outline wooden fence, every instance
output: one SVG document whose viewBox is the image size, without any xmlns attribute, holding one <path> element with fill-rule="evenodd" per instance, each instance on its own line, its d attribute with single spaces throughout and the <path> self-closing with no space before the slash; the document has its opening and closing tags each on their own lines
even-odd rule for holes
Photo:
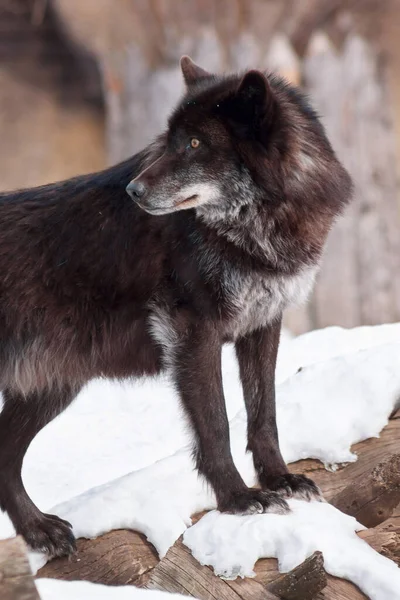
<svg viewBox="0 0 400 600">
<path fill-rule="evenodd" d="M 1 149 L 1 189 L 21 186 L 20 164 L 24 164 L 24 185 L 34 185 L 102 167 L 104 160 L 103 115 L 78 103 L 78 99 L 104 99 L 107 154 L 110 163 L 123 159 L 146 145 L 165 125 L 167 116 L 183 90 L 178 62 L 184 52 L 212 71 L 220 72 L 257 66 L 277 70 L 295 83 L 303 85 L 320 113 L 336 151 L 355 181 L 355 200 L 332 231 L 314 295 L 306 306 L 287 314 L 286 323 L 295 333 L 332 324 L 351 326 L 400 320 L 400 225 L 397 160 L 400 156 L 400 113 L 397 109 L 397 140 L 393 120 L 394 101 L 389 96 L 388 83 L 381 53 L 385 47 L 389 57 L 389 66 L 400 106 L 400 77 L 394 74 L 400 65 L 399 22 L 397 3 L 377 0 L 278 0 L 208 0 L 139 2 L 135 0 L 37 0 L 0 0 L 0 15 L 5 36 L 0 51 L 0 114 L 5 140 Z M 356 35 L 355 31 L 384 30 L 379 46 Z M 58 100 L 47 97 L 54 88 L 66 104 L 61 111 Z M 322 29 L 335 39 L 335 47 Z M 72 96 L 78 104 L 73 109 Z"/>
<path fill-rule="evenodd" d="M 355 199 L 343 219 L 338 222 L 331 233 L 317 287 L 308 311 L 309 325 L 313 327 L 336 323 L 346 326 L 381 323 L 400 320 L 400 207 L 399 203 L 395 132 L 386 83 L 377 57 L 365 41 L 355 36 L 349 37 L 340 53 L 336 52 L 325 36 L 317 35 L 312 38 L 307 56 L 303 62 L 304 83 L 321 115 L 335 149 L 353 177 L 355 185 Z"/>
</svg>

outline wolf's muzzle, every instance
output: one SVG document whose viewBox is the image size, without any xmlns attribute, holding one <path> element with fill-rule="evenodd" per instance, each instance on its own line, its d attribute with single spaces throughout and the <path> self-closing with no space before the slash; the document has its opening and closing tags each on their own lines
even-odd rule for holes
<svg viewBox="0 0 400 600">
<path fill-rule="evenodd" d="M 127 193 L 130 195 L 133 200 L 136 200 L 141 198 L 145 195 L 146 191 L 146 187 L 145 186 L 142 182 L 134 180 L 130 182 L 126 188 Z"/>
</svg>

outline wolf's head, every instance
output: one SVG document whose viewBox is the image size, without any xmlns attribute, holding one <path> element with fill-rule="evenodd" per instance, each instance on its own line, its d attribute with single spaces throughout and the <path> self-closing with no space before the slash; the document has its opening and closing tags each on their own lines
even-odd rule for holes
<svg viewBox="0 0 400 600">
<path fill-rule="evenodd" d="M 189 57 L 182 57 L 181 66 L 186 86 L 186 93 L 169 119 L 168 127 L 157 158 L 129 183 L 127 191 L 139 206 L 151 214 L 157 215 L 195 208 L 197 213 L 212 220 L 238 217 L 247 205 L 277 206 L 284 200 L 291 185 L 294 190 L 307 186 L 306 179 L 315 179 L 317 172 L 326 174 L 330 163 L 338 164 L 316 116 L 301 94 L 275 76 L 268 76 L 257 70 L 251 70 L 240 75 L 218 76 L 208 73 L 193 63 Z"/>
<path fill-rule="evenodd" d="M 267 79 L 260 71 L 251 71 L 240 77 L 216 77 L 197 66 L 187 57 L 182 57 L 181 66 L 187 89 L 183 99 L 169 120 L 165 149 L 162 155 L 139 174 L 127 187 L 128 193 L 143 209 L 153 214 L 161 214 L 194 208 L 217 211 L 234 210 L 243 202 L 251 201 L 252 191 L 251 174 L 242 155 L 253 146 L 262 154 L 264 138 L 274 117 L 274 98 Z"/>
</svg>

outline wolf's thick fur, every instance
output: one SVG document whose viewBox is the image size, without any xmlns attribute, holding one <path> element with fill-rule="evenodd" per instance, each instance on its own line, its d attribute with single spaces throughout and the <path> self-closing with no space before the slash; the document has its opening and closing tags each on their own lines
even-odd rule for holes
<svg viewBox="0 0 400 600">
<path fill-rule="evenodd" d="M 220 510 L 243 513 L 269 510 L 288 510 L 284 497 L 293 494 L 306 496 L 319 495 L 315 484 L 304 477 L 289 474 L 280 453 L 275 419 L 274 374 L 282 311 L 290 304 L 305 300 L 311 287 L 329 229 L 351 197 L 351 181 L 333 153 L 319 120 L 302 95 L 279 78 L 256 71 L 225 77 L 210 75 L 185 58 L 181 62 L 188 91 L 170 119 L 168 131 L 150 147 L 125 162 L 104 171 L 56 184 L 0 195 L 0 383 L 5 402 L 0 418 L 0 507 L 8 513 L 16 529 L 33 547 L 57 556 L 71 551 L 75 544 L 68 522 L 40 512 L 28 497 L 21 479 L 22 458 L 38 430 L 67 407 L 87 381 L 96 377 L 126 378 L 153 375 L 168 367 L 195 433 L 196 466 L 214 488 Z M 227 341 L 235 342 L 248 417 L 248 438 L 262 490 L 248 490 L 232 461 L 221 374 L 221 346 Z"/>
</svg>

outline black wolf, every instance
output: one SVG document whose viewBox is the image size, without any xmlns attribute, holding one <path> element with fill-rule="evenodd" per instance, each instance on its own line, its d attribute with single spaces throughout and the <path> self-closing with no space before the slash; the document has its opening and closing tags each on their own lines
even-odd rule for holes
<svg viewBox="0 0 400 600">
<path fill-rule="evenodd" d="M 195 435 L 195 459 L 198 470 L 214 488 L 219 510 L 240 513 L 288 510 L 285 496 L 318 497 L 318 488 L 307 477 L 290 475 L 280 453 L 275 415 L 274 372 L 283 310 L 290 304 L 303 301 L 310 291 L 329 229 L 351 197 L 351 179 L 336 158 L 317 116 L 301 93 L 276 76 L 252 70 L 241 75 L 218 76 L 207 73 L 184 56 L 181 62 L 187 92 L 170 118 L 167 132 L 148 148 L 127 161 L 101 172 L 46 186 L 0 195 L 0 384 L 5 402 L 0 417 L 0 505 L 30 546 L 55 556 L 71 552 L 75 546 L 69 523 L 39 511 L 27 495 L 21 477 L 22 458 L 37 432 L 69 405 L 84 385 L 94 377 L 120 378 L 150 376 L 169 368 Z M 232 460 L 221 375 L 221 346 L 230 340 L 235 343 L 248 418 L 248 449 L 252 451 L 261 489 L 247 489 Z"/>
</svg>

